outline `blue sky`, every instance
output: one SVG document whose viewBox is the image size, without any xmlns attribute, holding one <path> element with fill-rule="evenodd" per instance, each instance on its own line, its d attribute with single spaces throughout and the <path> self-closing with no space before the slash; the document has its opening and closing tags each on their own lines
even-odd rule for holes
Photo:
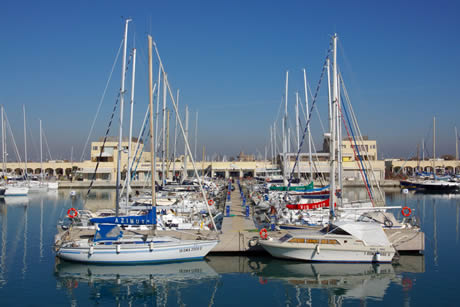
<svg viewBox="0 0 460 307">
<path fill-rule="evenodd" d="M 310 87 L 316 88 L 331 34 L 339 34 L 339 63 L 363 134 L 378 140 L 379 150 L 385 158 L 414 156 L 417 144 L 425 137 L 431 153 L 432 117 L 437 116 L 437 154 L 455 153 L 454 125 L 459 126 L 458 70 L 460 66 L 459 44 L 456 33 L 459 28 L 459 1 L 177 1 L 3 1 L 0 22 L 3 44 L 0 60 L 0 103 L 4 105 L 19 148 L 23 147 L 22 104 L 26 104 L 30 144 L 30 157 L 37 157 L 38 119 L 42 119 L 52 158 L 70 158 L 70 150 L 74 146 L 74 158 L 79 158 L 122 38 L 124 24 L 122 16 L 133 18 L 129 33 L 129 48 L 136 46 L 138 50 L 135 115 L 135 129 L 139 129 L 147 104 L 147 33 L 151 33 L 157 43 L 173 89 L 181 91 L 180 106 L 189 105 L 192 137 L 196 109 L 199 113 L 198 155 L 205 144 L 207 155 L 222 153 L 233 155 L 240 151 L 263 154 L 269 135 L 268 128 L 276 118 L 284 90 L 285 71 L 290 70 L 289 87 L 290 119 L 294 117 L 295 90 L 303 97 L 302 67 L 307 69 Z M 104 135 L 120 82 L 121 64 L 117 64 L 91 140 Z M 322 87 L 317 104 L 322 120 L 326 127 L 326 88 Z M 316 147 L 321 147 L 323 133 L 316 113 L 312 123 Z M 113 128 L 110 135 L 116 135 L 118 130 Z"/>
</svg>

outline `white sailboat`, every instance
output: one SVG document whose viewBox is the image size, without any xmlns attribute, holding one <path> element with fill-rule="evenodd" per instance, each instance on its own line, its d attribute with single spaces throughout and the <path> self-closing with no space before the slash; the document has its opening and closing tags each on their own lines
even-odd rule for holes
<svg viewBox="0 0 460 307">
<path fill-rule="evenodd" d="M 80 236 L 78 231 L 72 232 L 72 227 L 56 236 L 55 241 L 56 256 L 66 260 L 88 263 L 115 264 L 132 264 L 183 261 L 201 259 L 209 253 L 217 244 L 219 240 L 203 240 L 199 237 L 195 240 L 184 240 L 166 236 L 156 236 L 156 198 L 154 176 L 151 176 L 152 182 L 152 205 L 147 215 L 122 217 L 118 217 L 119 199 L 119 181 L 120 177 L 119 172 L 117 176 L 116 209 L 116 216 L 97 220 L 96 230 L 93 236 Z M 148 38 L 149 50 L 149 91 L 150 113 L 150 129 L 151 155 L 154 155 L 153 107 L 152 48 L 153 42 L 150 34 Z M 126 51 L 128 24 L 131 19 L 127 19 L 125 23 L 123 61 L 122 68 L 122 82 L 120 96 L 120 119 L 119 158 L 121 153 L 122 118 L 123 110 L 124 80 L 126 61 Z M 127 230 L 122 231 L 118 225 L 153 225 L 153 230 L 146 233 L 131 232 Z M 152 175 L 154 172 L 155 160 L 151 157 Z M 118 173 L 121 168 L 118 164 Z"/>
</svg>

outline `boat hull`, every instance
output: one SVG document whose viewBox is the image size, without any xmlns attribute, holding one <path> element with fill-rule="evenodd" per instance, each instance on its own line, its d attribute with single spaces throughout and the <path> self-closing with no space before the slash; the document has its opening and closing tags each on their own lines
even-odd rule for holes
<svg viewBox="0 0 460 307">
<path fill-rule="evenodd" d="M 204 258 L 217 244 L 218 240 L 191 241 L 186 244 L 181 243 L 167 244 L 154 244 L 152 249 L 146 244 L 134 244 L 122 247 L 117 251 L 116 245 L 98 246 L 91 251 L 89 246 L 85 247 L 61 247 L 56 251 L 56 255 L 64 260 L 76 262 L 102 264 L 139 264 L 154 263 L 188 261 L 200 259 Z"/>
<path fill-rule="evenodd" d="M 273 239 L 273 241 L 268 240 L 264 241 L 260 241 L 261 246 L 274 257 L 278 258 L 299 260 L 317 262 L 376 262 L 382 263 L 391 262 L 395 253 L 394 250 L 384 247 L 377 247 L 372 250 L 370 249 L 358 249 L 352 250 L 341 248 L 339 246 L 332 248 L 326 245 L 316 244 L 303 244 L 303 246 L 293 246 L 297 244 L 281 244 Z M 377 251 L 381 255 L 377 258 L 376 256 Z"/>
</svg>

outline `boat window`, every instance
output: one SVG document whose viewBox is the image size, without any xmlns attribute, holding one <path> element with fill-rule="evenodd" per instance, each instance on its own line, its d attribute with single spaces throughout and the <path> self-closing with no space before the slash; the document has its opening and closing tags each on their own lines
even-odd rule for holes
<svg viewBox="0 0 460 307">
<path fill-rule="evenodd" d="M 317 244 L 319 243 L 319 240 L 317 239 L 306 239 L 306 243 Z"/>
<path fill-rule="evenodd" d="M 280 242 L 284 242 L 287 241 L 292 238 L 292 235 L 288 234 L 286 234 L 286 235 L 280 238 Z"/>
<path fill-rule="evenodd" d="M 301 238 L 293 238 L 289 240 L 289 243 L 305 243 L 305 239 Z"/>
</svg>

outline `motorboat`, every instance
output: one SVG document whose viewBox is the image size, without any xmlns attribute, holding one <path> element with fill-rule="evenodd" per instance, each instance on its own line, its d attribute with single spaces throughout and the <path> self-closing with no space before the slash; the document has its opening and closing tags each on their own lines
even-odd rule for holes
<svg viewBox="0 0 460 307">
<path fill-rule="evenodd" d="M 294 259 L 307 261 L 330 262 L 391 262 L 394 256 L 396 251 L 389 241 L 380 224 L 369 222 L 358 222 L 336 221 L 319 230 L 304 230 L 296 232 L 294 231 L 288 233 L 280 238 L 273 238 L 269 237 L 265 240 L 258 241 L 262 247 L 273 256 L 279 258 Z"/>
</svg>

